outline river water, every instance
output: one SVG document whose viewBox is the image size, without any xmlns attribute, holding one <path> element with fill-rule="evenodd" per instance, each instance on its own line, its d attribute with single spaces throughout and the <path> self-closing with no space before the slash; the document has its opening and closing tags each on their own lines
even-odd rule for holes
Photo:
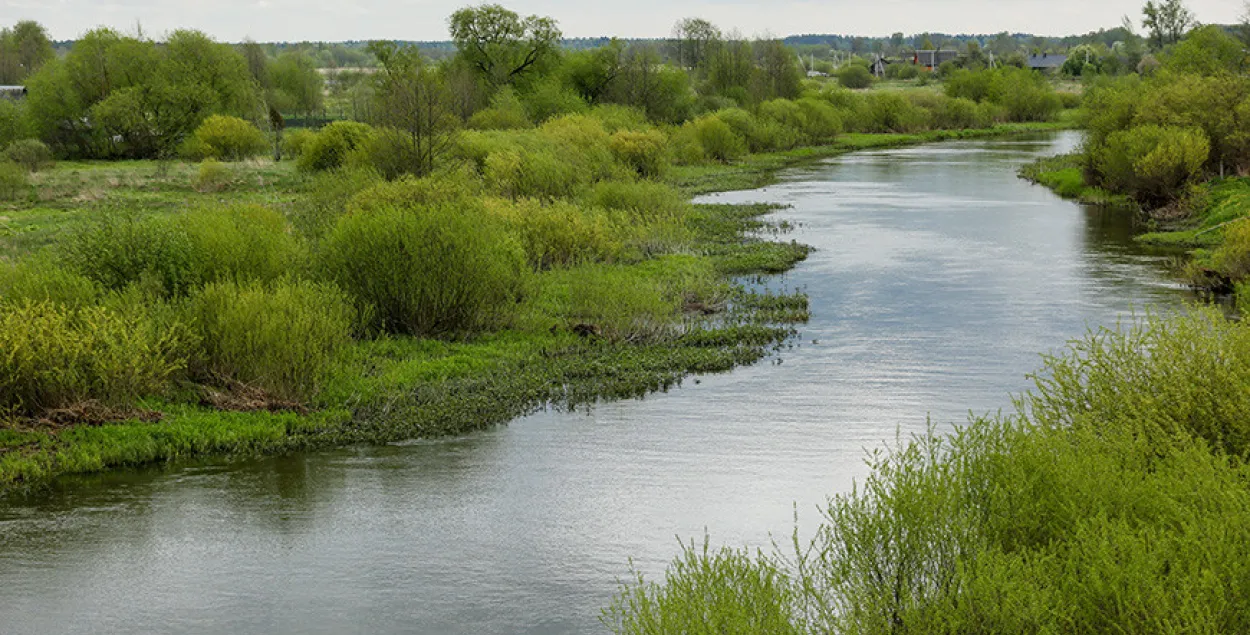
<svg viewBox="0 0 1250 635">
<path fill-rule="evenodd" d="M 852 154 L 790 171 L 772 188 L 706 197 L 714 202 L 769 201 L 794 205 L 777 215 L 798 225 L 793 237 L 819 248 L 806 263 L 770 284 L 809 292 L 813 317 L 788 349 L 752 367 L 687 381 L 683 388 L 642 400 L 603 404 L 586 413 L 542 413 L 466 438 L 335 450 L 228 465 L 211 463 L 68 480 L 51 495 L 0 504 L 0 633 L 352 633 L 547 634 L 599 632 L 598 614 L 633 561 L 645 574 L 661 573 L 683 539 L 710 537 L 714 544 L 766 546 L 794 530 L 810 531 L 826 498 L 866 475 L 865 452 L 933 424 L 942 428 L 1006 406 L 1041 358 L 1092 326 L 1109 325 L 1135 308 L 1180 306 L 1188 296 L 1168 281 L 1163 258 L 1134 247 L 1125 215 L 1065 202 L 1016 178 L 1015 168 L 1034 157 L 1071 149 L 1079 137 L 1064 133 L 1030 138 L 961 142 Z"/>
</svg>

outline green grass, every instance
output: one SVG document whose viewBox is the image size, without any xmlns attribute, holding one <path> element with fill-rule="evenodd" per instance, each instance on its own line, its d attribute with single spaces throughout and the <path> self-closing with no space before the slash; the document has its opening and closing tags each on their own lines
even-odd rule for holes
<svg viewBox="0 0 1250 635">
<path fill-rule="evenodd" d="M 1087 183 L 1079 154 L 1069 154 L 1043 158 L 1021 167 L 1018 174 L 1023 178 L 1050 189 L 1060 196 L 1089 204 L 1112 205 L 1132 205 L 1131 201 L 1125 196 L 1117 195 Z"/>
</svg>

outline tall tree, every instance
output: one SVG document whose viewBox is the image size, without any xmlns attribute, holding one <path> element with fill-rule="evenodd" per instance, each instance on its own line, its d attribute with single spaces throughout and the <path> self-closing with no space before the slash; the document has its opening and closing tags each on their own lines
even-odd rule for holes
<svg viewBox="0 0 1250 635">
<path fill-rule="evenodd" d="M 406 172 L 419 176 L 430 174 L 453 145 L 457 121 L 451 110 L 451 97 L 444 79 L 437 70 L 427 64 L 416 47 L 401 47 L 391 42 L 371 42 L 368 49 L 377 58 L 381 68 L 375 75 L 375 123 L 399 131 L 402 136 L 402 146 L 398 148 L 385 148 L 384 151 L 402 150 L 400 156 Z"/>
<path fill-rule="evenodd" d="M 713 43 L 721 39 L 722 35 L 719 29 L 707 20 L 699 18 L 684 18 L 674 25 L 672 34 L 674 51 L 674 56 L 679 66 L 689 70 L 702 68 L 706 60 Z"/>
<path fill-rule="evenodd" d="M 1150 33 L 1150 40 L 1155 49 L 1159 50 L 1169 45 L 1180 41 L 1188 29 L 1196 23 L 1193 13 L 1184 5 L 1182 0 L 1161 0 L 1157 3 L 1151 0 L 1143 7 L 1143 25 Z"/>
<path fill-rule="evenodd" d="M 554 19 L 532 15 L 522 19 L 518 14 L 499 5 L 484 5 L 457 10 L 449 19 L 450 33 L 460 56 L 472 65 L 490 83 L 497 86 L 511 84 L 558 56 L 558 48 L 562 35 Z"/>
<path fill-rule="evenodd" d="M 20 21 L 13 28 L 0 31 L 0 83 L 13 84 L 20 83 L 33 74 L 44 64 L 55 57 L 55 51 L 44 27 L 33 21 Z"/>
</svg>

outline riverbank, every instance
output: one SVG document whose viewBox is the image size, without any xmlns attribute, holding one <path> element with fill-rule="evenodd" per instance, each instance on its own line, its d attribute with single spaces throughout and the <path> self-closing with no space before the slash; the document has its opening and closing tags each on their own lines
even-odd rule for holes
<svg viewBox="0 0 1250 635">
<path fill-rule="evenodd" d="M 631 278 L 665 279 L 667 273 L 704 268 L 717 276 L 715 296 L 680 308 L 665 337 L 634 340 L 596 336 L 592 322 L 584 333 L 568 328 L 501 332 L 452 341 L 397 336 L 358 341 L 335 358 L 324 387 L 310 403 L 295 407 L 231 395 L 225 401 L 206 399 L 202 388 L 187 385 L 160 399 L 143 399 L 138 409 L 160 416 L 119 422 L 14 420 L 0 431 L 0 491 L 18 492 L 41 488 L 56 476 L 217 455 L 257 455 L 346 444 L 459 434 L 508 421 L 542 407 L 564 407 L 606 399 L 638 397 L 679 384 L 688 374 L 718 372 L 759 360 L 793 332 L 791 324 L 806 319 L 806 298 L 801 295 L 756 295 L 728 283 L 733 276 L 785 272 L 806 256 L 808 248 L 791 242 L 761 240 L 755 236 L 785 229 L 761 219 L 772 207 L 694 206 L 689 211 L 689 255 L 646 259 L 620 267 Z M 860 149 L 890 147 L 947 139 L 995 136 L 1054 129 L 1043 125 L 916 135 L 849 135 L 837 145 L 750 157 L 734 165 L 674 169 L 668 180 L 688 193 L 747 187 L 769 180 L 780 168 Z M 43 177 L 50 182 L 106 183 L 101 200 L 144 201 L 151 214 L 164 214 L 180 199 L 224 194 L 118 176 L 117 170 L 156 170 L 160 167 L 140 163 L 128 165 L 66 165 Z M 85 220 L 93 211 L 72 188 L 63 187 L 64 197 L 41 200 L 25 230 L 16 232 L 19 254 L 58 241 L 66 222 Z M 254 174 L 236 177 L 240 185 L 228 195 L 290 209 L 299 199 L 290 195 L 292 175 L 259 163 Z M 20 223 L 27 221 L 19 212 L 10 213 Z"/>
</svg>

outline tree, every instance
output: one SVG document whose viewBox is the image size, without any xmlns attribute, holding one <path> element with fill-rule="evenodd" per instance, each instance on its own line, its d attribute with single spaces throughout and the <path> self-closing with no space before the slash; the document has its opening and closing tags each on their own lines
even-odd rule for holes
<svg viewBox="0 0 1250 635">
<path fill-rule="evenodd" d="M 34 73 L 44 64 L 55 57 L 55 52 L 43 26 L 33 21 L 20 21 L 13 28 L 0 31 L 0 83 L 18 84 Z"/>
<path fill-rule="evenodd" d="M 708 21 L 700 18 L 686 18 L 679 21 L 674 25 L 672 35 L 673 39 L 674 55 L 679 66 L 688 70 L 703 68 L 713 43 L 721 39 L 722 35 L 719 29 Z"/>
<path fill-rule="evenodd" d="M 758 102 L 779 98 L 796 99 L 800 93 L 801 73 L 795 56 L 780 39 L 758 40 L 755 45 L 758 72 L 754 84 L 754 98 Z"/>
<path fill-rule="evenodd" d="M 489 82 L 496 86 L 511 84 L 558 56 L 558 48 L 562 35 L 554 19 L 532 15 L 523 19 L 517 14 L 499 5 L 484 5 L 477 7 L 466 7 L 455 12 L 449 19 L 450 32 L 459 54 Z"/>
<path fill-rule="evenodd" d="M 1245 45 L 1250 46 L 1250 0 L 1243 2 L 1243 11 L 1241 17 L 1241 22 L 1237 26 L 1237 32 L 1240 39 Z"/>
<path fill-rule="evenodd" d="M 381 69 L 375 76 L 375 115 L 376 123 L 399 132 L 403 136 L 383 135 L 382 139 L 396 141 L 397 148 L 385 143 L 379 150 L 395 155 L 384 158 L 388 161 L 398 161 L 405 172 L 420 176 L 430 174 L 453 144 L 458 121 L 451 111 L 451 96 L 443 77 L 433 68 L 427 64 L 416 47 L 401 47 L 392 42 L 372 42 L 367 49 L 378 59 Z"/>
<path fill-rule="evenodd" d="M 625 44 L 614 38 L 605 46 L 587 51 L 580 51 L 572 54 L 566 59 L 564 70 L 568 82 L 579 95 L 589 104 L 594 104 L 602 98 L 620 74 L 624 61 Z"/>
<path fill-rule="evenodd" d="M 679 123 L 688 117 L 694 101 L 694 96 L 687 73 L 674 67 L 661 64 L 661 56 L 654 47 L 646 44 L 633 45 L 623 54 L 618 75 L 605 94 L 606 100 L 635 107 L 645 112 L 649 119 L 669 123 Z"/>
<path fill-rule="evenodd" d="M 905 37 L 902 32 L 894 32 L 890 38 L 890 42 L 891 52 L 896 54 L 900 53 L 904 45 Z"/>
<path fill-rule="evenodd" d="M 1161 50 L 1166 46 L 1180 41 L 1186 32 L 1195 22 L 1193 13 L 1184 5 L 1182 0 L 1161 0 L 1157 3 L 1151 0 L 1146 3 L 1143 9 L 1143 25 L 1150 33 L 1150 39 L 1156 50 Z"/>
<path fill-rule="evenodd" d="M 324 79 L 312 58 L 303 51 L 286 51 L 269 64 L 267 72 L 271 82 L 272 92 L 269 100 L 281 110 L 308 114 L 321 109 L 324 99 Z"/>
<path fill-rule="evenodd" d="M 240 50 L 247 63 L 248 69 L 254 79 L 263 91 L 267 91 L 271 88 L 271 84 L 268 71 L 269 59 L 267 54 L 261 45 L 249 39 L 241 43 Z"/>
</svg>

